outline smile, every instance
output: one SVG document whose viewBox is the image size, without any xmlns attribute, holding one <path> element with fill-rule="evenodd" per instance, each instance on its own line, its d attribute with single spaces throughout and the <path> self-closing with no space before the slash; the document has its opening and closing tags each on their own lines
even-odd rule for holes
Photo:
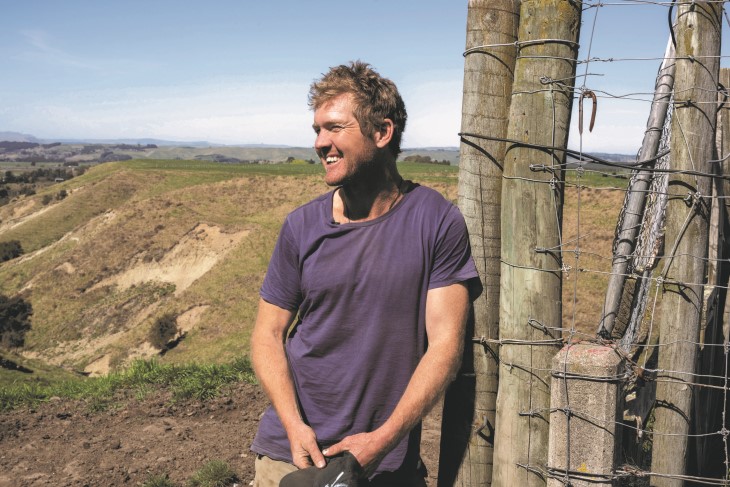
<svg viewBox="0 0 730 487">
<path fill-rule="evenodd" d="M 326 159 L 326 163 L 329 164 L 335 163 L 339 161 L 341 159 L 337 156 L 328 156 Z"/>
</svg>

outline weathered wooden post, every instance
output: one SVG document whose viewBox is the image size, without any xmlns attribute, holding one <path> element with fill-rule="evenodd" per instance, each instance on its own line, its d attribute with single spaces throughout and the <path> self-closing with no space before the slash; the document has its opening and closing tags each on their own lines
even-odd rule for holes
<svg viewBox="0 0 730 487">
<path fill-rule="evenodd" d="M 695 374 L 706 267 L 710 203 L 706 196 L 711 194 L 711 177 L 674 172 L 670 176 L 666 220 L 663 296 L 659 326 L 660 332 L 659 369 L 663 371 L 658 381 L 653 442 L 652 471 L 662 475 L 652 479 L 652 485 L 659 487 L 681 487 L 687 459 L 688 434 L 692 415 L 692 385 L 696 380 Z M 675 86 L 675 109 L 672 121 L 671 154 L 672 168 L 681 171 L 712 172 L 709 161 L 713 159 L 716 117 L 717 87 L 719 64 L 722 4 L 710 2 L 678 3 L 677 10 L 676 46 L 677 60 Z"/>
<path fill-rule="evenodd" d="M 724 175 L 730 176 L 730 68 L 722 68 L 720 71 L 720 81 L 727 94 L 721 109 L 720 108 L 718 121 L 720 134 L 720 140 L 718 146 L 719 157 L 722 159 L 721 166 Z M 726 258 L 730 257 L 730 199 L 725 199 L 721 201 L 724 209 L 722 227 L 724 230 L 722 234 L 722 245 L 726 252 Z M 725 340 L 730 340 L 730 319 L 726 319 L 723 324 L 723 335 Z M 730 181 L 724 179 L 720 186 L 725 196 L 730 196 Z M 722 314 L 726 317 L 730 315 L 730 299 L 726 299 Z M 724 280 L 724 285 L 729 285 Z"/>
<path fill-rule="evenodd" d="M 474 341 L 472 337 L 497 340 L 499 332 L 500 215 L 505 141 L 475 137 L 471 134 L 505 139 L 514 70 L 519 19 L 519 0 L 469 0 L 468 6 L 462 113 L 462 141 L 460 149 L 459 204 L 469 230 L 472 251 L 484 288 L 483 294 L 474 302 L 473 331 L 468 334 L 462 373 L 450 388 L 444 402 L 438 486 L 485 486 L 491 484 L 498 369 L 496 343 Z"/>
<path fill-rule="evenodd" d="M 562 345 L 561 333 L 549 327 L 561 327 L 562 259 L 560 249 L 560 225 L 562 220 L 564 152 L 559 149 L 566 147 L 571 112 L 582 4 L 563 0 L 523 0 L 520 8 L 519 53 L 516 65 L 509 121 L 508 138 L 519 142 L 509 144 L 505 158 L 501 222 L 502 227 L 500 317 L 500 358 L 493 482 L 497 486 L 544 486 L 548 447 L 551 360 Z"/>
<path fill-rule="evenodd" d="M 727 304 L 727 290 L 730 268 L 727 236 L 729 231 L 726 195 L 730 195 L 730 181 L 722 178 L 730 175 L 728 156 L 730 149 L 730 112 L 727 88 L 730 84 L 730 69 L 724 67 L 720 72 L 720 85 L 724 88 L 719 94 L 719 107 L 715 140 L 717 156 L 712 163 L 715 178 L 712 186 L 713 192 L 708 251 L 708 277 L 704 295 L 705 299 L 704 312 L 701 323 L 700 340 L 701 345 L 698 360 L 698 380 L 704 387 L 695 388 L 693 392 L 693 425 L 691 429 L 687 470 L 690 475 L 724 480 L 727 475 L 722 431 L 725 426 L 723 419 L 725 403 L 724 377 L 726 373 L 725 350 L 723 345 L 727 338 L 723 325 L 723 317 L 728 315 L 723 310 Z"/>
</svg>

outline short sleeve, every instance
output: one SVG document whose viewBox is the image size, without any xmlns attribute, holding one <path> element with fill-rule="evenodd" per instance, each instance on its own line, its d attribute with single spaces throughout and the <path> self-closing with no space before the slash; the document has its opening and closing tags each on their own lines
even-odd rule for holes
<svg viewBox="0 0 730 487">
<path fill-rule="evenodd" d="M 294 311 L 298 309 L 302 299 L 301 288 L 301 279 L 299 261 L 299 253 L 288 217 L 282 227 L 269 264 L 259 295 L 266 301 L 283 309 Z"/>
<path fill-rule="evenodd" d="M 471 254 L 468 232 L 464 219 L 457 207 L 452 205 L 438 230 L 434 251 L 433 265 L 429 281 L 429 289 L 442 287 L 461 282 L 467 283 L 471 300 L 475 299 L 482 293 L 482 285 Z"/>
</svg>

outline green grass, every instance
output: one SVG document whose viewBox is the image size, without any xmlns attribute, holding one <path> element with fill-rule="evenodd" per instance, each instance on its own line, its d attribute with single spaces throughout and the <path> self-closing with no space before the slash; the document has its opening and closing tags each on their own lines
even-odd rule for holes
<svg viewBox="0 0 730 487">
<path fill-rule="evenodd" d="M 194 473 L 187 483 L 187 487 L 228 487 L 234 484 L 237 480 L 237 476 L 233 470 L 225 462 L 218 460 L 213 460 L 204 465 L 201 469 Z"/>
<path fill-rule="evenodd" d="M 71 371 L 49 365 L 39 360 L 29 359 L 16 354 L 7 350 L 0 350 L 0 360 L 6 363 L 5 367 L 0 367 L 0 392 L 14 383 L 27 381 L 42 385 L 77 379 L 79 376 Z M 14 370 L 10 363 L 15 364 L 21 370 Z"/>
<path fill-rule="evenodd" d="M 590 171 L 587 170 L 580 176 L 574 171 L 567 172 L 565 178 L 567 184 L 574 185 L 579 185 L 596 188 L 601 188 L 612 187 L 624 189 L 627 187 L 629 181 L 626 175 L 628 174 L 625 170 L 614 173 Z"/>
<path fill-rule="evenodd" d="M 142 487 L 174 487 L 177 485 L 171 481 L 167 475 L 151 475 L 142 485 Z"/>
<path fill-rule="evenodd" d="M 127 398 L 132 397 L 141 398 L 154 389 L 166 389 L 171 391 L 174 400 L 195 399 L 205 400 L 218 395 L 224 386 L 243 381 L 253 383 L 255 379 L 249 360 L 244 357 L 226 364 L 217 364 L 203 365 L 194 363 L 181 365 L 164 365 L 154 360 L 137 360 L 127 369 L 101 377 L 91 378 L 81 378 L 49 383 L 30 382 L 10 384 L 0 389 L 0 410 L 8 410 L 25 406 L 33 406 L 56 397 L 72 399 L 86 400 L 91 410 L 103 410 L 119 399 L 119 394 Z"/>
</svg>

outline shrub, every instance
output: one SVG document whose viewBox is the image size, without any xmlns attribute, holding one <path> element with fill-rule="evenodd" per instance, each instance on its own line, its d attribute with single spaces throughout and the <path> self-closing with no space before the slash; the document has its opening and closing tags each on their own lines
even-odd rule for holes
<svg viewBox="0 0 730 487">
<path fill-rule="evenodd" d="M 145 481 L 142 487 L 174 487 L 177 485 L 171 481 L 167 475 L 152 475 Z"/>
<path fill-rule="evenodd" d="M 214 460 L 209 462 L 196 472 L 187 483 L 188 487 L 229 487 L 235 483 L 238 479 L 234 471 L 225 462 L 218 460 Z"/>
<path fill-rule="evenodd" d="M 25 334 L 31 329 L 30 318 L 32 314 L 32 305 L 19 297 L 10 298 L 0 294 L 0 345 L 6 348 L 21 347 L 24 343 Z"/>
<path fill-rule="evenodd" d="M 157 319 L 150 330 L 148 337 L 151 344 L 155 347 L 161 350 L 168 350 L 168 345 L 178 332 L 178 328 L 175 315 L 171 313 L 167 313 Z"/>
<path fill-rule="evenodd" d="M 41 201 L 41 203 L 45 206 L 49 204 L 53 199 L 53 197 L 49 194 L 45 194 L 47 195 L 44 195 Z"/>
<path fill-rule="evenodd" d="M 0 242 L 0 262 L 4 262 L 16 258 L 24 253 L 21 245 L 18 240 L 9 240 L 11 241 Z"/>
<path fill-rule="evenodd" d="M 58 200 L 62 200 L 66 198 L 68 194 L 66 190 L 64 188 L 57 193 L 56 198 Z"/>
</svg>

